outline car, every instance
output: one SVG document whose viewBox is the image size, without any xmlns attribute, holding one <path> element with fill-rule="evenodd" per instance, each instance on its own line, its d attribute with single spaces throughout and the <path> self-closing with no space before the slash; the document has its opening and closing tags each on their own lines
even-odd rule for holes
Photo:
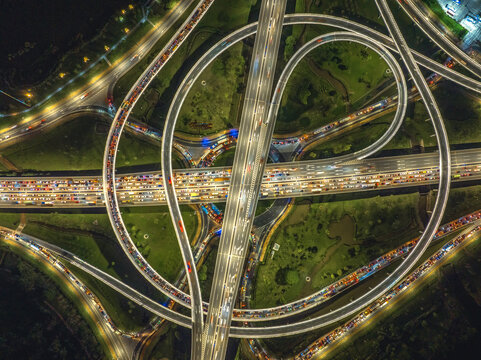
<svg viewBox="0 0 481 360">
<path fill-rule="evenodd" d="M 470 15 L 467 15 L 465 19 L 466 19 L 466 21 L 472 24 L 476 25 L 477 23 L 477 19 Z"/>
<path fill-rule="evenodd" d="M 189 260 L 187 263 L 188 272 L 191 273 L 192 271 L 191 263 Z"/>
<path fill-rule="evenodd" d="M 449 15 L 449 13 L 453 13 L 453 14 L 455 13 L 457 9 L 453 7 L 448 4 L 446 4 L 445 9 L 446 7 L 446 11 Z"/>
<path fill-rule="evenodd" d="M 86 98 L 89 94 L 87 91 L 86 93 L 82 94 L 80 98 L 80 100 L 82 100 Z"/>
</svg>

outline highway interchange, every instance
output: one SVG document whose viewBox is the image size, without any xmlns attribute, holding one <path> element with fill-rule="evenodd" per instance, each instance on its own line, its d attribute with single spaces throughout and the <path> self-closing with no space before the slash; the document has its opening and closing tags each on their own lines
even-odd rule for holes
<svg viewBox="0 0 481 360">
<path fill-rule="evenodd" d="M 262 1 L 246 90 L 240 123 L 239 135 L 232 169 L 224 219 L 210 296 L 210 303 L 204 331 L 202 359 L 223 359 L 226 353 L 231 319 L 240 281 L 240 274 L 244 263 L 259 193 L 260 185 L 272 139 L 275 122 L 270 116 L 275 103 L 270 103 L 271 91 L 273 83 L 273 77 L 276 67 L 286 5 L 286 0 L 268 0 Z M 178 208 L 178 204 L 169 204 L 169 208 L 173 205 Z M 173 162 L 169 157 L 168 162 Z"/>
<path fill-rule="evenodd" d="M 439 171 L 437 162 L 438 154 L 434 152 L 418 154 L 376 158 L 360 160 L 334 166 L 330 162 L 323 160 L 315 160 L 299 162 L 288 162 L 280 164 L 267 164 L 260 190 L 261 199 L 270 199 L 365 191 L 376 191 L 407 187 L 437 184 L 439 177 Z M 37 177 L 9 178 L 0 180 L 0 207 L 9 208 L 50 208 L 75 208 L 104 207 L 103 196 L 100 176 L 65 177 Z M 228 193 L 228 187 L 230 180 L 230 167 L 213 168 L 179 169 L 174 171 L 175 184 L 179 202 L 195 204 L 224 202 Z M 117 175 L 116 185 L 120 206 L 144 206 L 165 204 L 162 175 L 158 172 L 136 173 Z M 481 176 L 481 151 L 477 149 L 458 150 L 452 153 L 452 181 L 478 180 Z"/>
<path fill-rule="evenodd" d="M 166 120 L 162 143 L 162 176 L 158 174 L 132 174 L 117 178 L 115 174 L 115 157 L 120 137 L 128 116 L 138 98 L 164 63 L 180 44 L 209 8 L 213 1 L 201 1 L 178 32 L 147 69 L 129 93 L 115 116 L 106 145 L 102 183 L 97 178 L 63 179 L 3 179 L 0 195 L 7 206 L 17 201 L 19 206 L 85 206 L 89 201 L 102 206 L 102 190 L 112 225 L 120 244 L 131 261 L 148 280 L 166 295 L 192 309 L 192 318 L 185 317 L 138 294 L 134 301 L 165 318 L 194 329 L 192 336 L 192 358 L 224 358 L 228 335 L 244 337 L 274 337 L 306 332 L 343 319 L 370 304 L 405 276 L 420 257 L 438 230 L 449 192 L 451 171 L 477 179 L 480 159 L 477 151 L 462 151 L 452 165 L 448 141 L 441 116 L 428 86 L 418 67 L 418 63 L 453 81 L 479 93 L 481 89 L 479 82 L 439 64 L 409 49 L 385 1 L 375 1 L 393 39 L 346 19 L 314 14 L 292 14 L 284 17 L 284 24 L 313 23 L 343 28 L 350 32 L 328 34 L 313 40 L 298 51 L 284 71 L 274 91 L 274 98 L 270 100 L 271 89 L 281 30 L 285 1 L 265 1 L 262 5 L 259 24 L 248 25 L 220 41 L 199 60 L 179 87 Z M 404 261 L 377 286 L 349 304 L 330 313 L 296 323 L 272 326 L 240 328 L 229 327 L 254 212 L 258 196 L 266 198 L 303 196 L 331 190 L 335 192 L 374 188 L 365 184 L 374 183 L 376 189 L 393 187 L 395 176 L 408 182 L 413 178 L 419 180 L 415 184 L 439 182 L 438 198 L 425 231 Z M 290 73 L 303 56 L 321 43 L 331 41 L 355 41 L 363 43 L 377 50 L 391 66 L 397 80 L 399 101 L 395 120 L 383 137 L 361 152 L 328 161 L 268 165 L 264 174 L 280 97 Z M 233 170 L 221 169 L 192 170 L 173 171 L 171 166 L 174 128 L 180 106 L 198 74 L 220 53 L 258 29 L 247 90 Z M 123 193 L 138 192 L 128 204 L 144 204 L 143 193 L 155 192 L 159 195 L 151 201 L 167 200 L 183 256 L 191 297 L 179 290 L 175 297 L 156 270 L 140 270 L 149 266 L 130 239 L 120 214 L 118 199 L 128 199 L 132 194 Z M 182 202 L 219 201 L 227 197 L 227 205 L 211 299 L 213 305 L 209 307 L 204 338 L 200 334 L 203 328 L 203 307 L 193 254 L 184 227 L 177 198 Z M 404 117 L 407 100 L 407 88 L 398 64 L 387 49 L 398 51 L 428 109 L 439 145 L 438 153 L 383 159 L 360 160 L 378 151 L 395 135 Z M 443 49 L 475 74 L 479 74 L 478 65 L 448 40 L 424 22 L 421 28 Z M 85 197 L 84 203 L 76 199 L 68 203 L 60 203 L 57 195 L 65 191 L 65 197 Z M 33 199 L 30 204 L 18 200 L 22 193 Z M 79 264 L 79 260 L 64 252 L 63 256 Z M 119 282 L 118 291 L 132 292 Z M 192 183 L 201 195 L 192 196 Z M 329 175 L 334 182 L 341 178 L 340 184 L 329 185 Z M 287 187 L 280 195 L 278 182 Z M 69 182 L 80 184 L 73 192 Z M 97 270 L 91 270 L 93 275 L 104 278 Z M 403 5 L 405 9 L 419 13 L 415 8 Z M 216 191 L 219 185 L 230 190 Z M 56 192 L 53 200 L 50 192 L 54 187 Z M 242 310 L 235 310 L 235 316 L 242 314 Z M 263 188 L 259 180 L 264 175 Z M 60 254 L 64 250 L 50 249 Z M 146 188 L 142 182 L 149 178 Z M 12 134 L 22 135 L 17 129 Z M 198 182 L 208 182 L 201 187 Z M 273 196 L 270 187 L 276 189 Z"/>
</svg>

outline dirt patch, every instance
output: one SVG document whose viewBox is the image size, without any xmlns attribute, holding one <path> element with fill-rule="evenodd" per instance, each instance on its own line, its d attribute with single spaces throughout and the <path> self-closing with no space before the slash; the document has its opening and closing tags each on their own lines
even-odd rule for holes
<svg viewBox="0 0 481 360">
<path fill-rule="evenodd" d="M 1 154 L 0 156 L 0 163 L 2 163 L 8 170 L 18 172 L 22 172 L 22 169 L 17 167 L 16 165 L 9 160 L 3 156 Z"/>
<path fill-rule="evenodd" d="M 331 238 L 336 238 L 340 240 L 337 243 L 327 249 L 326 253 L 322 260 L 311 270 L 309 276 L 312 277 L 317 273 L 330 261 L 331 257 L 341 246 L 346 245 L 354 245 L 354 238 L 356 230 L 356 224 L 353 218 L 350 215 L 346 214 L 337 222 L 330 222 L 328 230 L 329 231 L 328 236 Z M 306 282 L 302 290 L 301 294 L 306 294 L 310 293 L 315 290 L 311 282 Z"/>
<path fill-rule="evenodd" d="M 328 71 L 324 69 L 318 67 L 316 63 L 311 59 L 307 57 L 307 63 L 310 69 L 318 76 L 324 79 L 340 93 L 345 101 L 349 104 L 349 95 L 345 86 L 341 81 L 336 78 Z"/>
<path fill-rule="evenodd" d="M 303 222 L 308 216 L 310 212 L 311 205 L 310 202 L 302 202 L 302 203 L 295 207 L 293 212 L 291 214 L 287 219 L 286 221 L 287 225 L 294 225 Z"/>
<path fill-rule="evenodd" d="M 328 229 L 330 238 L 334 238 L 341 237 L 341 243 L 349 245 L 354 245 L 354 240 L 356 229 L 356 224 L 353 218 L 350 215 L 346 214 L 337 222 L 331 222 Z"/>
</svg>

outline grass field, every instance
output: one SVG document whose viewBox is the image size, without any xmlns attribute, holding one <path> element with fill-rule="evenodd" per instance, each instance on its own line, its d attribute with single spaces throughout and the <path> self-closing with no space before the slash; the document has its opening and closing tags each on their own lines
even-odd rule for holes
<svg viewBox="0 0 481 360">
<path fill-rule="evenodd" d="M 478 339 L 481 335 L 481 323 L 480 290 L 481 268 L 479 258 L 481 254 L 481 243 L 478 239 L 462 250 L 431 276 L 425 280 L 421 286 L 413 290 L 377 317 L 375 321 L 363 327 L 339 346 L 334 346 L 332 351 L 323 358 L 331 360 L 351 359 L 356 360 L 369 358 L 373 360 L 382 359 L 412 359 L 416 358 L 435 359 L 449 359 L 468 356 L 481 350 Z"/>
<path fill-rule="evenodd" d="M 247 23 L 252 4 L 250 0 L 239 1 L 229 0 L 222 2 L 215 2 L 189 37 L 177 51 L 173 59 L 166 64 L 140 99 L 133 111 L 134 116 L 156 127 L 162 127 L 171 99 L 177 88 L 182 78 L 194 63 L 198 57 L 225 34 Z M 237 106 L 232 106 L 232 102 L 236 105 L 240 98 L 237 94 L 238 86 L 240 82 L 236 79 L 243 74 L 243 59 L 239 56 L 243 46 L 238 45 L 235 51 L 229 51 L 229 57 L 217 61 L 212 66 L 214 73 L 208 70 L 194 87 L 184 105 L 178 126 L 178 130 L 194 135 L 207 134 L 226 128 L 228 123 L 234 123 L 236 116 L 233 112 L 237 111 Z M 114 92 L 117 99 L 123 98 L 131 83 L 141 74 L 141 70 L 148 62 L 142 66 L 137 66 L 121 79 Z M 212 123 L 211 128 L 204 128 L 203 122 Z M 194 120 L 198 122 L 193 126 L 187 125 Z M 207 81 L 205 86 L 199 85 L 202 80 Z M 182 118 L 189 118 L 184 125 Z M 207 102 L 201 100 L 211 96 Z M 217 91 L 222 88 L 221 92 Z"/>
<path fill-rule="evenodd" d="M 393 77 L 386 73 L 387 65 L 375 52 L 363 46 L 353 43 L 341 42 L 327 44 L 311 52 L 299 63 L 288 81 L 282 100 L 276 125 L 275 133 L 287 133 L 301 130 L 305 131 L 313 129 L 338 119 L 358 109 L 361 104 L 377 93 L 376 89 L 381 83 Z M 318 35 L 326 32 L 326 28 L 308 28 L 298 35 L 297 46 Z"/>
<path fill-rule="evenodd" d="M 227 53 L 222 55 L 206 68 L 199 78 L 194 84 L 187 97 L 182 108 L 176 128 L 179 131 L 191 134 L 203 135 L 216 132 L 238 126 L 238 113 L 241 109 L 241 93 L 243 89 L 242 85 L 244 80 L 245 62 L 242 56 L 242 44 L 235 44 Z"/>
<path fill-rule="evenodd" d="M 39 133 L 33 134 L 31 138 L 3 149 L 0 153 L 17 167 L 26 171 L 31 170 L 35 171 L 92 170 L 101 169 L 108 129 L 107 124 L 104 120 L 97 119 L 91 116 L 81 116 L 50 130 L 46 129 Z M 137 165 L 156 164 L 160 167 L 160 145 L 145 141 L 138 137 L 125 132 L 120 142 L 117 160 L 117 168 Z"/>
<path fill-rule="evenodd" d="M 363 328 L 360 333 L 348 338 L 342 345 L 333 347 L 334 351 L 324 358 L 336 360 L 342 360 L 347 356 L 351 359 L 364 359 L 369 351 L 373 350 L 372 359 L 394 358 L 409 359 L 413 357 L 393 357 L 383 352 L 385 348 L 380 347 L 373 343 L 379 334 L 387 337 L 389 342 L 393 342 L 397 348 L 402 350 L 403 345 L 394 339 L 405 339 L 409 337 L 397 336 L 392 339 L 386 329 L 392 330 L 398 334 L 402 329 L 395 324 L 419 324 L 419 318 L 425 318 L 421 315 L 428 307 L 421 304 L 434 304 L 437 300 L 432 300 L 429 296 L 438 296 L 441 291 L 445 299 L 449 299 L 459 293 L 463 294 L 464 290 L 450 292 L 446 289 L 432 292 L 428 295 L 430 290 L 421 290 L 415 289 L 399 304 L 394 306 L 392 310 L 387 311 L 378 319 L 371 322 Z M 481 185 L 461 188 L 455 188 L 451 189 L 448 203 L 442 223 L 450 221 L 481 208 Z M 327 331 L 321 329 L 303 336 L 289 337 L 282 340 L 269 340 L 266 345 L 275 355 L 290 356 L 295 352 L 301 351 L 306 346 Z M 474 244 L 460 254 L 455 256 L 454 261 L 467 258 L 477 259 L 479 251 L 481 251 L 480 240 L 476 240 Z M 481 272 L 477 271 L 475 275 L 470 267 L 462 265 L 458 273 L 479 276 Z M 399 314 L 405 311 L 406 305 L 411 309 L 419 308 L 419 311 L 410 311 L 401 321 L 393 320 L 398 318 Z M 412 331 L 409 341 L 414 338 L 422 342 L 421 332 L 426 331 L 423 326 L 419 333 Z M 345 297 L 361 295 L 366 287 L 361 287 L 348 293 Z M 436 244 L 429 248 L 423 258 L 428 257 L 440 247 Z M 477 283 L 477 277 L 470 280 L 463 277 L 461 283 L 468 284 L 472 281 Z M 435 193 L 429 195 L 428 203 L 432 206 L 435 197 Z M 351 350 L 358 347 L 362 348 L 362 353 L 358 354 Z M 438 281 L 440 272 L 435 272 L 435 276 L 429 278 Z M 442 333 L 451 326 L 435 325 L 444 327 L 441 331 Z M 347 300 L 343 301 L 341 296 L 339 305 L 345 304 Z M 376 284 L 378 280 L 373 279 L 371 285 Z M 447 242 L 449 238 L 445 238 L 441 243 Z M 439 319 L 431 319 L 437 323 Z M 431 284 L 426 286 L 431 290 Z M 457 338 L 450 343 L 456 343 Z M 330 306 L 336 307 L 336 303 Z M 420 349 L 425 345 L 419 345 Z M 386 275 L 380 274 L 381 278 Z M 369 280 L 365 286 L 369 285 Z"/>
<path fill-rule="evenodd" d="M 359 332 L 332 348 L 333 352 L 323 357 L 330 360 L 341 360 L 346 357 L 358 360 L 367 358 L 367 353 L 373 360 L 382 359 L 412 359 L 412 356 L 392 356 L 386 347 L 378 346 L 378 339 L 381 334 L 384 342 L 392 343 L 398 353 L 403 353 L 404 343 L 409 344 L 409 348 L 414 348 L 424 349 L 423 339 L 425 334 L 429 332 L 423 325 L 418 329 L 414 327 L 424 320 L 443 334 L 447 329 L 451 329 L 457 325 L 451 321 L 459 315 L 445 317 L 432 315 L 431 303 L 439 306 L 438 300 L 442 299 L 449 304 L 454 300 L 456 312 L 460 310 L 465 314 L 464 307 L 459 305 L 458 300 L 462 298 L 469 303 L 470 299 L 465 297 L 467 288 L 470 296 L 476 297 L 476 304 L 480 292 L 477 285 L 473 289 L 470 284 L 478 283 L 480 274 L 478 257 L 481 250 L 481 244 L 479 239 L 452 259 L 459 275 L 463 278 L 455 282 L 463 284 L 464 289 L 451 290 L 446 287 L 433 289 L 432 279 L 436 283 L 443 281 L 438 270 L 422 287 L 414 289 L 399 303 L 365 326 Z M 452 220 L 481 208 L 481 185 L 451 189 L 448 203 L 442 223 Z M 299 351 L 327 331 L 322 329 L 304 336 L 288 337 L 284 341 L 274 340 L 268 340 L 267 346 L 275 355 L 289 356 Z M 447 335 L 441 336 L 431 333 L 434 339 L 433 350 L 444 347 L 438 339 L 445 339 Z M 364 287 L 350 292 L 344 297 L 362 295 Z M 459 262 L 463 262 L 467 257 L 469 261 L 476 260 L 477 265 L 455 265 Z M 435 244 L 427 250 L 424 259 L 440 247 Z M 458 341 L 459 337 L 454 337 L 447 347 L 463 343 Z M 410 336 L 402 335 L 404 324 L 408 324 Z M 481 331 L 479 327 L 473 325 L 475 332 Z M 434 200 L 435 194 L 431 194 L 431 207 Z M 437 349 L 433 356 L 443 353 Z M 435 309 L 434 313 L 440 314 L 442 312 Z M 461 323 L 466 320 L 460 315 Z M 445 238 L 441 243 L 447 242 L 449 238 Z M 467 336 L 463 328 L 460 332 Z M 377 283 L 374 278 L 372 285 Z M 361 353 L 356 353 L 359 347 Z M 445 266 L 441 272 L 449 267 Z M 436 356 L 435 358 L 445 358 Z"/>
<path fill-rule="evenodd" d="M 23 232 L 49 242 L 70 251 L 89 263 L 143 291 L 151 296 L 159 296 L 134 269 L 132 265 L 118 245 L 106 214 L 83 214 L 75 212 L 72 213 L 55 213 L 45 214 L 29 213 L 25 215 L 26 225 Z M 139 249 L 148 260 L 151 265 L 170 281 L 174 281 L 182 265 L 180 253 L 168 211 L 165 207 L 159 208 L 122 208 L 125 223 L 134 241 L 140 245 Z M 107 309 L 116 323 L 120 326 L 127 329 L 136 329 L 144 325 L 148 319 L 146 313 L 125 298 L 86 274 L 78 270 L 87 285 L 97 292 L 99 297 L 106 302 Z M 190 237 L 195 232 L 197 224 L 197 218 L 189 207 L 182 207 L 186 230 Z M 21 214 L 2 214 L 0 225 L 15 229 L 19 222 Z M 148 234 L 148 238 L 144 239 L 144 234 Z"/>
<path fill-rule="evenodd" d="M 232 166 L 234 158 L 235 152 L 235 148 L 232 148 L 223 153 L 218 157 L 217 158 L 214 163 L 213 166 Z"/>
<path fill-rule="evenodd" d="M 414 194 L 368 198 L 348 201 L 323 202 L 328 198 L 299 199 L 286 220 L 279 226 L 271 240 L 265 261 L 259 268 L 253 305 L 256 308 L 272 306 L 306 296 L 399 244 L 415 236 L 421 227 L 417 216 L 419 194 Z M 274 243 L 278 243 L 280 248 L 271 259 L 270 250 Z"/>
<path fill-rule="evenodd" d="M 135 207 L 123 209 L 123 218 L 132 239 L 149 262 L 160 274 L 170 281 L 174 281 L 183 266 L 181 255 L 169 212 L 166 206 L 153 208 L 137 208 Z M 188 206 L 182 206 L 181 210 L 186 230 L 191 242 L 197 227 L 197 217 L 194 211 Z"/>
<path fill-rule="evenodd" d="M 481 104 L 479 98 L 473 94 L 450 82 L 444 81 L 437 85 L 433 92 L 442 114 L 447 132 L 450 144 L 454 145 L 469 144 L 475 145 L 481 141 L 480 133 L 472 129 L 481 126 Z M 399 132 L 387 146 L 386 149 L 407 148 L 409 143 L 416 145 L 423 143 L 425 147 L 437 147 L 436 138 L 432 136 L 434 132 L 431 122 L 426 120 L 429 116 L 422 101 L 418 101 L 409 107 L 403 124 Z"/>
<path fill-rule="evenodd" d="M 447 15 L 443 8 L 442 8 L 437 0 L 422 0 L 432 11 L 439 19 L 443 23 L 447 26 L 450 31 L 456 36 L 461 39 L 466 35 L 468 31 L 461 25 L 456 21 Z"/>
</svg>

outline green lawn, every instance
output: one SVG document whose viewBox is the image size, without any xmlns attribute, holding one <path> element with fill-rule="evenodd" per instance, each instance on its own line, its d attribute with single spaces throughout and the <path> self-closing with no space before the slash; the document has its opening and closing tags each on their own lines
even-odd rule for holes
<svg viewBox="0 0 481 360">
<path fill-rule="evenodd" d="M 481 186 L 468 186 L 470 187 L 455 188 L 451 188 L 447 205 L 442 222 L 447 222 L 454 219 L 474 211 L 481 209 Z"/>
<path fill-rule="evenodd" d="M 475 146 L 481 141 L 481 137 L 479 132 L 472 130 L 481 126 L 481 103 L 478 98 L 470 92 L 463 89 L 459 86 L 447 81 L 443 81 L 435 88 L 433 92 L 442 114 L 447 132 L 450 144 L 454 145 L 461 144 L 471 144 Z M 423 143 L 425 147 L 437 147 L 436 138 L 432 136 L 434 132 L 431 122 L 426 120 L 429 116 L 423 103 L 419 100 L 413 106 L 409 107 L 403 124 L 399 132 L 387 146 L 386 149 L 396 149 L 409 147 L 409 143 L 416 145 Z"/>
<path fill-rule="evenodd" d="M 431 10 L 439 19 L 441 22 L 445 24 L 452 33 L 456 36 L 461 39 L 466 35 L 468 31 L 465 28 L 452 18 L 448 16 L 443 8 L 442 8 L 437 0 L 422 0 Z"/>
<path fill-rule="evenodd" d="M 242 109 L 241 99 L 242 85 L 244 80 L 245 62 L 242 56 L 242 44 L 236 44 L 227 53 L 222 55 L 209 65 L 194 84 L 187 97 L 180 113 L 176 129 L 184 133 L 203 135 L 216 132 L 238 126 L 238 112 Z"/>
<path fill-rule="evenodd" d="M 134 268 L 121 249 L 114 236 L 110 223 L 106 214 L 82 214 L 74 210 L 72 213 L 26 213 L 27 224 L 23 232 L 59 246 L 75 254 L 89 263 L 137 288 L 150 296 L 159 297 L 158 293 L 152 288 Z M 170 281 L 174 281 L 183 264 L 168 211 L 166 207 L 148 208 L 122 208 L 125 223 L 131 234 L 134 241 L 140 244 L 139 248 L 152 266 Z M 126 329 L 137 329 L 144 325 L 150 315 L 136 306 L 120 295 L 83 272 L 78 271 L 88 286 L 92 288 L 105 304 L 109 313 L 118 325 Z M 189 207 L 182 207 L 186 230 L 191 238 L 197 228 L 197 217 Z M 19 221 L 19 214 L 2 214 L 0 224 L 15 229 Z M 144 234 L 149 234 L 148 238 L 144 239 Z"/>
<path fill-rule="evenodd" d="M 153 267 L 163 276 L 170 281 L 174 281 L 183 265 L 178 243 L 167 207 L 146 208 L 139 208 L 135 207 L 122 209 L 124 221 L 134 242 L 142 253 Z M 181 209 L 186 231 L 191 242 L 197 227 L 197 217 L 194 211 L 188 206 L 182 206 Z"/>
<path fill-rule="evenodd" d="M 134 116 L 154 126 L 162 128 L 171 99 L 180 81 L 197 59 L 212 45 L 223 36 L 247 23 L 252 4 L 250 0 L 237 1 L 230 0 L 214 3 L 205 16 L 189 37 L 177 51 L 173 59 L 165 65 L 139 100 L 133 111 Z M 210 70 L 206 71 L 190 93 L 182 111 L 181 120 L 178 125 L 178 130 L 195 135 L 201 135 L 215 132 L 226 128 L 227 124 L 235 123 L 237 107 L 231 104 L 237 104 L 239 98 L 237 94 L 238 84 L 242 83 L 238 78 L 243 75 L 243 58 L 239 55 L 243 46 L 239 45 L 234 51 L 230 50 L 228 56 L 215 62 L 212 66 L 214 73 Z M 123 97 L 133 81 L 140 75 L 142 67 L 138 66 L 121 79 L 114 92 L 117 100 Z M 205 87 L 199 83 L 202 79 L 206 81 Z M 208 101 L 202 101 L 211 96 Z M 208 126 L 202 124 L 212 123 Z"/>
<path fill-rule="evenodd" d="M 253 302 L 253 307 L 259 308 L 272 306 L 306 296 L 344 275 L 379 255 L 416 236 L 421 227 L 417 219 L 418 193 L 406 195 L 387 196 L 345 201 L 326 202 L 327 197 L 299 199 L 285 221 L 279 226 L 271 240 L 263 264 L 259 266 Z M 271 250 L 274 243 L 278 243 L 280 248 L 271 259 Z M 305 280 L 310 276 L 310 281 Z"/>
<path fill-rule="evenodd" d="M 232 166 L 235 154 L 235 147 L 226 151 L 216 158 L 215 162 L 214 162 L 213 166 L 217 167 L 226 166 Z"/>
<path fill-rule="evenodd" d="M 274 201 L 275 200 L 260 200 L 257 205 L 256 209 L 255 216 L 258 216 L 268 210 L 272 205 Z"/>
<path fill-rule="evenodd" d="M 101 169 L 108 128 L 106 122 L 90 116 L 81 116 L 50 130 L 46 129 L 40 133 L 33 134 L 30 138 L 1 150 L 1 154 L 20 168 L 27 170 L 39 171 L 88 170 Z M 120 142 L 117 163 L 117 167 L 150 164 L 160 164 L 160 143 L 155 145 L 129 133 L 125 132 Z"/>
<path fill-rule="evenodd" d="M 314 50 L 304 59 L 299 63 L 288 81 L 282 100 L 276 125 L 276 133 L 287 133 L 301 130 L 308 131 L 336 120 L 354 111 L 371 96 L 375 96 L 377 86 L 392 77 L 386 73 L 387 65 L 375 52 L 355 43 L 341 42 L 326 45 Z"/>
<path fill-rule="evenodd" d="M 320 13 L 338 16 L 344 16 L 349 18 L 353 18 L 360 22 L 375 26 L 383 25 L 382 19 L 379 19 L 379 13 L 374 3 L 370 0 L 344 0 L 322 1 L 314 1 L 296 0 L 296 13 L 297 11 L 297 3 L 305 3 L 311 5 L 304 10 L 308 12 Z"/>
<path fill-rule="evenodd" d="M 481 269 L 479 259 L 481 252 L 481 243 L 479 239 L 450 259 L 448 263 L 437 270 L 418 287 L 408 293 L 390 308 L 382 312 L 375 321 L 363 327 L 340 346 L 334 346 L 332 351 L 325 358 L 331 360 L 341 360 L 347 358 L 355 360 L 368 359 L 451 359 L 471 356 L 481 350 L 478 339 L 481 335 L 480 321 L 481 317 L 480 294 Z"/>
</svg>

